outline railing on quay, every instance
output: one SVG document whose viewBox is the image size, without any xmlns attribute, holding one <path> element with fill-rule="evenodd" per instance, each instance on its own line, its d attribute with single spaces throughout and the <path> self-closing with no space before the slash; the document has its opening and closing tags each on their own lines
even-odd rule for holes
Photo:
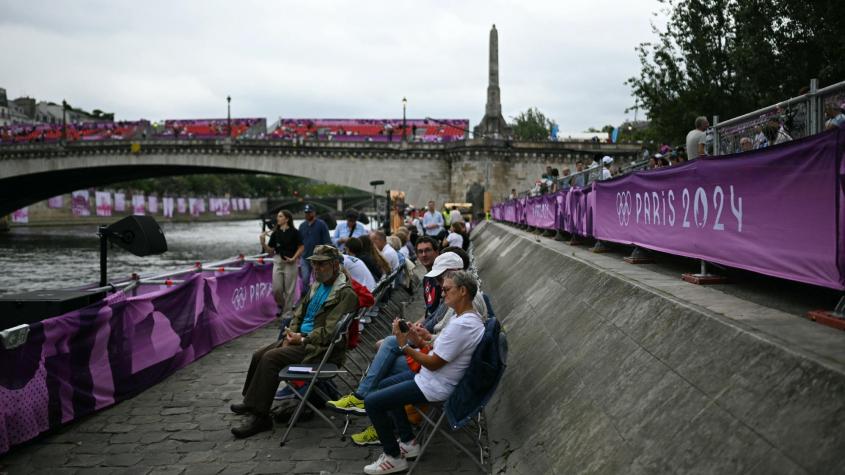
<svg viewBox="0 0 845 475">
<path fill-rule="evenodd" d="M 837 106 L 845 101 L 845 80 L 818 90 L 818 79 L 812 79 L 808 93 L 720 122 L 718 116 L 713 116 L 713 155 L 724 155 L 740 152 L 740 140 L 745 137 L 753 139 L 767 121 L 774 116 L 781 119 L 787 132 L 794 139 L 816 134 L 824 129 L 826 108 L 833 105 Z"/>
<path fill-rule="evenodd" d="M 602 166 L 598 166 L 586 169 L 580 172 L 573 173 L 564 177 L 560 177 L 556 180 L 556 186 L 554 190 L 551 189 L 542 194 L 551 194 L 559 190 L 566 190 L 574 187 L 585 188 L 593 183 L 601 180 L 602 170 Z M 618 176 L 623 176 L 633 172 L 646 169 L 650 160 L 631 161 L 626 167 L 621 167 Z M 531 190 L 525 190 L 517 193 L 517 197 L 526 197 L 531 196 Z M 503 195 L 502 200 L 506 200 L 510 198 Z"/>
</svg>

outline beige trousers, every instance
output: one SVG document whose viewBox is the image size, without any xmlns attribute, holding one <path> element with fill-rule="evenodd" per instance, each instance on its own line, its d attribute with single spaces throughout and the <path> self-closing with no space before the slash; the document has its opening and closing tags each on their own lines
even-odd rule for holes
<svg viewBox="0 0 845 475">
<path fill-rule="evenodd" d="M 275 301 L 280 308 L 284 311 L 292 310 L 295 303 L 294 298 L 298 277 L 297 266 L 295 262 L 291 263 L 284 262 L 280 255 L 275 255 L 272 280 L 272 289 Z"/>
</svg>

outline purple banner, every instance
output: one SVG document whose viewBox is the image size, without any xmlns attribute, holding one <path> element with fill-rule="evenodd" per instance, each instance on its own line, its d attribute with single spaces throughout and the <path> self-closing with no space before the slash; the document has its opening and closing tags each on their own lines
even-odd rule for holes
<svg viewBox="0 0 845 475">
<path fill-rule="evenodd" d="M 272 321 L 277 308 L 271 294 L 272 264 L 256 265 L 247 262 L 243 269 L 215 276 L 196 274 L 180 285 L 131 297 L 119 292 L 89 307 L 30 325 L 27 342 L 13 349 L 0 349 L 0 454 L 44 432 L 133 396 L 208 353 L 215 347 Z"/>
<path fill-rule="evenodd" d="M 88 190 L 81 190 L 72 192 L 72 212 L 74 216 L 81 217 L 85 217 L 90 216 L 90 196 Z"/>
<path fill-rule="evenodd" d="M 59 195 L 48 199 L 48 208 L 53 209 L 58 209 L 63 207 L 64 205 L 63 195 Z"/>
<path fill-rule="evenodd" d="M 617 179 L 598 183 L 595 199 L 595 238 L 636 245 L 668 253 L 702 259 L 765 274 L 837 289 L 844 289 L 841 268 L 837 258 L 841 224 L 838 217 L 840 179 L 839 170 L 845 143 L 845 133 L 840 129 L 782 145 L 747 153 L 693 161 L 680 166 L 633 174 Z"/>
<path fill-rule="evenodd" d="M 123 192 L 114 192 L 114 211 L 119 212 L 125 212 L 126 208 L 126 204 L 125 195 Z"/>
<path fill-rule="evenodd" d="M 557 212 L 556 201 L 554 195 L 544 195 L 542 196 L 528 198 L 528 206 L 526 214 L 527 225 L 543 229 L 556 229 Z"/>
</svg>

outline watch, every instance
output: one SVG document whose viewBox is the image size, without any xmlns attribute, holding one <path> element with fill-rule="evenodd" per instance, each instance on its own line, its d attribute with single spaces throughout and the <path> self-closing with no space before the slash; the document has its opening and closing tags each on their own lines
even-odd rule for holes
<svg viewBox="0 0 845 475">
<path fill-rule="evenodd" d="M 398 347 L 398 349 L 402 352 L 403 352 L 408 348 L 411 346 L 406 342 L 404 345 Z"/>
</svg>

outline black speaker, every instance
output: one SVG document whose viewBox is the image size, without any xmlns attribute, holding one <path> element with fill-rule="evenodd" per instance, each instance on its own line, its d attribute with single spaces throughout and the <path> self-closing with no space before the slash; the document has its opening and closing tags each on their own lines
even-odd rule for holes
<svg viewBox="0 0 845 475">
<path fill-rule="evenodd" d="M 82 290 L 43 290 L 17 294 L 0 296 L 0 330 L 10 328 L 18 325 L 33 323 L 78 309 L 100 300 L 106 295 L 106 291 L 93 292 Z"/>
<path fill-rule="evenodd" d="M 106 228 L 110 242 L 114 243 L 133 254 L 139 256 L 157 255 L 167 251 L 167 244 L 165 236 L 158 224 L 152 217 L 144 215 L 139 216 L 131 215 L 111 225 Z"/>
</svg>

